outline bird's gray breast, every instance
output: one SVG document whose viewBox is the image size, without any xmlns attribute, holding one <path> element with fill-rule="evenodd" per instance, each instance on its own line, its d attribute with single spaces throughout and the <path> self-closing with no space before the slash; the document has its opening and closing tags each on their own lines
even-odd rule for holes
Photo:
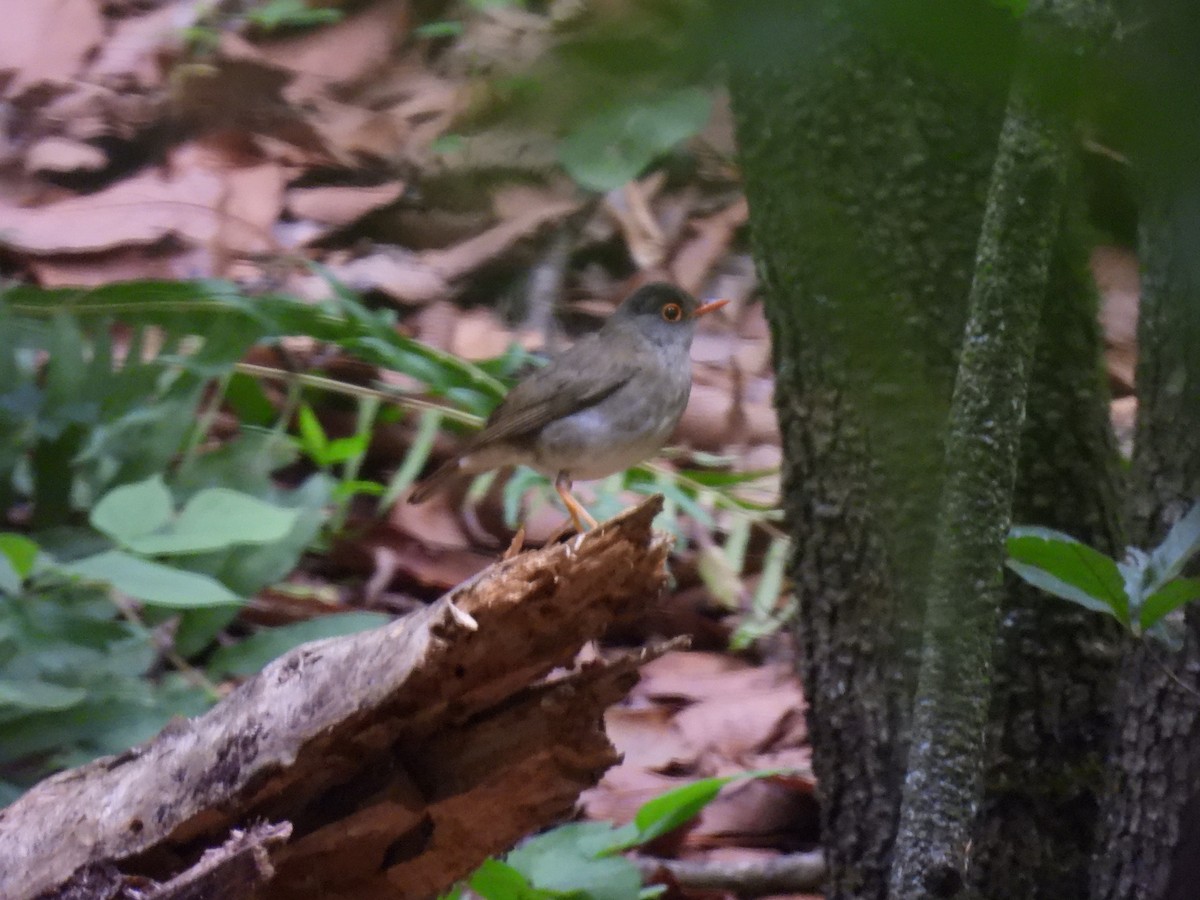
<svg viewBox="0 0 1200 900">
<path fill-rule="evenodd" d="M 564 417 L 545 426 L 535 443 L 536 468 L 551 477 L 565 470 L 574 478 L 584 480 L 601 478 L 636 465 L 656 453 L 670 436 L 684 411 L 690 391 L 691 373 L 686 346 L 680 354 L 648 354 L 651 361 L 619 389 L 598 404 Z"/>
</svg>

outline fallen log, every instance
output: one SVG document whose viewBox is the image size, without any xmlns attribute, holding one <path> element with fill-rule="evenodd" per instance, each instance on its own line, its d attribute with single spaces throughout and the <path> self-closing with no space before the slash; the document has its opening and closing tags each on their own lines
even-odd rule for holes
<svg viewBox="0 0 1200 900">
<path fill-rule="evenodd" d="M 669 540 L 650 528 L 662 498 L 652 498 L 581 537 L 500 561 L 424 610 L 373 631 L 306 644 L 274 661 L 202 717 L 174 722 L 146 744 L 46 779 L 0 813 L 0 896 L 7 898 L 157 897 L 370 898 L 431 898 L 524 835 L 570 813 L 576 797 L 618 759 L 603 730 L 602 713 L 634 684 L 637 665 L 659 652 L 654 649 L 570 669 L 579 649 L 614 622 L 653 601 L 663 589 Z"/>
</svg>

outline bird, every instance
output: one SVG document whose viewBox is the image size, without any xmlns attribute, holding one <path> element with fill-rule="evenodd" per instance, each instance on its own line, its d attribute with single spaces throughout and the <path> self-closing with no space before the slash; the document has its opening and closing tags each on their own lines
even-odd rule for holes
<svg viewBox="0 0 1200 900">
<path fill-rule="evenodd" d="M 602 325 L 517 383 L 490 415 L 483 428 L 461 451 L 416 486 L 407 500 L 420 504 L 457 474 L 476 474 L 507 465 L 524 464 L 552 479 L 578 533 L 598 524 L 571 492 L 574 481 L 598 479 L 628 469 L 656 453 L 672 433 L 685 410 L 691 387 L 690 349 L 698 320 L 730 302 L 722 298 L 703 304 L 687 292 L 668 282 L 651 282 L 635 290 Z"/>
</svg>

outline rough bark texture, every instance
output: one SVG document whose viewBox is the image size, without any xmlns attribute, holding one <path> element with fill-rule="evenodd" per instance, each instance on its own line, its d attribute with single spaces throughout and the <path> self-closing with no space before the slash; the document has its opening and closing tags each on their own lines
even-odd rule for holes
<svg viewBox="0 0 1200 900">
<path fill-rule="evenodd" d="M 942 437 L 982 213 L 1007 84 L 1005 24 L 989 21 L 987 7 L 847 2 L 796 4 L 742 3 L 721 37 L 734 47 L 730 68 L 754 244 L 767 294 L 778 372 L 777 403 L 787 456 L 784 503 L 796 544 L 793 571 L 801 610 L 796 629 L 810 709 L 832 898 L 885 896 L 903 749 L 907 624 L 915 621 L 928 563 L 943 451 Z M 1112 630 L 1097 617 L 1031 591 L 1015 590 L 1003 615 L 990 743 L 994 756 L 977 825 L 970 884 L 998 897 L 1082 897 L 1090 857 L 1098 752 L 1106 733 Z M 1108 424 L 1093 292 L 1074 231 L 1063 236 L 1030 395 L 1017 498 L 1018 521 L 1064 528 L 1094 546 L 1110 550 L 1118 543 L 1116 459 Z"/>
<path fill-rule="evenodd" d="M 800 610 L 796 627 L 821 801 L 831 897 L 884 897 L 898 799 L 901 715 L 905 667 L 896 629 L 909 621 L 923 587 L 943 450 L 941 439 L 978 231 L 1002 104 L 998 96 L 953 85 L 929 62 L 857 24 L 844 3 L 823 5 L 794 32 L 794 5 L 740 4 L 736 13 L 747 43 L 733 59 L 733 93 L 756 251 L 767 294 L 777 373 L 776 399 L 786 455 L 784 505 L 796 547 L 792 568 Z"/>
<path fill-rule="evenodd" d="M 946 479 L 933 555 L 921 664 L 914 700 L 908 763 L 891 880 L 892 898 L 953 897 L 966 886 L 974 815 L 980 799 L 994 646 L 1003 593 L 1004 536 L 1009 528 L 1028 385 L 1042 303 L 1048 287 L 1051 257 L 1061 220 L 1068 132 L 1064 122 L 1036 104 L 1038 70 L 1026 64 L 1018 73 L 1002 131 L 979 245 L 968 320 L 951 409 L 946 447 Z"/>
<path fill-rule="evenodd" d="M 1121 633 L 1115 622 L 1010 579 L 1000 630 L 989 729 L 989 767 L 985 777 L 985 794 L 975 826 L 969 883 L 986 896 L 1052 900 L 1082 900 L 1086 897 L 1104 760 L 1111 728 L 1111 697 Z M 1096 304 L 1075 222 L 1080 210 L 1071 208 L 1054 261 L 1028 401 L 1013 521 L 1061 529 L 1104 552 L 1116 555 L 1124 546 L 1120 518 L 1120 472 L 1113 434 L 1107 416 L 1107 391 L 1099 358 L 1100 339 Z"/>
<path fill-rule="evenodd" d="M 312 643 L 282 657 L 204 716 L 172 725 L 148 744 L 48 779 L 0 813 L 0 895 L 9 900 L 38 897 L 125 896 L 138 877 L 171 884 L 213 861 L 202 854 L 264 820 L 281 829 L 244 859 L 266 882 L 257 895 L 266 898 L 429 898 L 524 834 L 569 812 L 579 791 L 595 782 L 617 756 L 602 732 L 602 712 L 636 681 L 637 656 L 586 667 L 573 674 L 544 680 L 553 668 L 569 666 L 579 648 L 614 620 L 653 599 L 665 584 L 667 541 L 650 530 L 661 500 L 655 498 L 578 539 L 500 562 L 421 613 L 364 634 Z"/>
<path fill-rule="evenodd" d="M 1093 894 L 1099 900 L 1181 900 L 1200 896 L 1200 858 L 1195 851 L 1200 823 L 1200 610 L 1191 603 L 1186 612 L 1186 632 L 1183 650 L 1173 653 L 1151 639 L 1132 646 L 1123 665 L 1119 703 L 1120 728 Z M 1138 343 L 1143 349 L 1137 372 L 1139 415 L 1133 468 L 1134 486 L 1133 517 L 1134 543 L 1141 546 L 1154 545 L 1200 496 L 1200 268 L 1193 243 L 1200 220 L 1200 195 L 1192 182 L 1153 192 L 1143 210 L 1141 249 L 1143 271 Z"/>
</svg>

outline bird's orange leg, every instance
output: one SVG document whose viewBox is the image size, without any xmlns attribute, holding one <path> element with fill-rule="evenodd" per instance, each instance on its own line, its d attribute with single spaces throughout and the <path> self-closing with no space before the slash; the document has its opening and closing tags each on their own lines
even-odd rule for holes
<svg viewBox="0 0 1200 900">
<path fill-rule="evenodd" d="M 595 528 L 598 523 L 578 501 L 570 493 L 572 484 L 569 475 L 565 472 L 560 472 L 555 480 L 555 489 L 564 503 L 571 517 L 573 525 L 578 533 L 582 533 L 586 530 L 582 523 L 586 522 L 588 528 Z"/>
</svg>

